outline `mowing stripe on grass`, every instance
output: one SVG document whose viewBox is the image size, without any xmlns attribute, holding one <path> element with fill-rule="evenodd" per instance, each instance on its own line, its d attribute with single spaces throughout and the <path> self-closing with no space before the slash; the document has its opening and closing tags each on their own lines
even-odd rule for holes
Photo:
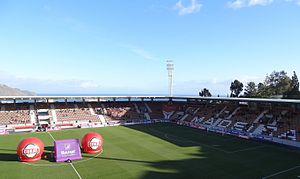
<svg viewBox="0 0 300 179">
<path fill-rule="evenodd" d="M 205 146 L 212 149 L 220 151 L 226 153 L 231 153 L 227 151 L 219 148 L 214 147 L 210 145 L 205 144 L 191 140 L 188 140 L 183 138 L 181 139 L 183 140 L 177 140 L 178 142 L 182 141 L 183 142 L 193 143 L 197 145 L 204 146 Z M 181 138 L 182 137 L 174 136 L 176 135 L 165 134 L 164 137 L 170 140 L 172 140 L 176 141 L 176 139 L 173 139 L 169 138 L 172 136 L 177 138 Z M 169 135 L 170 137 L 168 137 Z"/>
<path fill-rule="evenodd" d="M 233 141 L 238 139 L 234 137 L 235 138 L 231 138 L 225 139 L 222 141 L 228 142 Z"/>
<path fill-rule="evenodd" d="M 155 132 L 159 134 L 162 134 L 164 138 L 175 141 L 180 142 L 184 142 L 193 143 L 197 145 L 204 146 L 209 147 L 207 148 L 212 148 L 212 149 L 220 151 L 225 153 L 229 153 L 229 152 L 222 149 L 218 148 L 202 143 L 191 140 L 186 139 L 181 137 L 169 134 L 153 129 L 151 129 L 149 128 L 148 130 Z M 172 137 L 174 138 L 174 137 L 178 139 L 172 139 Z"/>
<path fill-rule="evenodd" d="M 240 152 L 253 150 L 265 147 L 264 145 L 260 146 L 252 147 L 238 150 L 234 151 L 227 151 L 210 145 L 198 142 L 191 140 L 186 139 L 172 134 L 173 135 L 169 134 L 153 129 L 148 129 L 150 130 L 157 133 L 164 134 L 164 137 L 170 140 L 176 141 L 179 142 L 185 142 L 192 143 L 198 145 L 207 146 L 205 147 L 211 148 L 215 150 L 217 150 L 228 154 L 232 154 Z M 176 138 L 178 139 L 173 139 Z"/>
<path fill-rule="evenodd" d="M 278 172 L 268 176 L 264 177 L 261 178 L 264 179 L 265 179 L 273 177 L 281 174 L 284 173 L 294 170 L 298 168 L 300 168 L 300 166 L 297 166 L 293 167 L 289 169 Z"/>
<path fill-rule="evenodd" d="M 262 146 L 250 147 L 251 148 L 242 149 L 230 152 L 229 153 L 231 154 L 240 152 L 253 150 L 266 147 L 267 146 L 263 146 L 262 144 Z"/>
</svg>

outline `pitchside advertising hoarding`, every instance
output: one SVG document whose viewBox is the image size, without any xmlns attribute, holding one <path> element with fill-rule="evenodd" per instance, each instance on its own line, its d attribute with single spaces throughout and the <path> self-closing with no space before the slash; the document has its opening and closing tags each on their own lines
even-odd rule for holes
<svg viewBox="0 0 300 179">
<path fill-rule="evenodd" d="M 66 140 L 58 140 L 54 141 L 55 157 L 56 162 L 64 162 L 68 160 L 78 160 L 82 159 L 79 139 L 70 139 Z"/>
<path fill-rule="evenodd" d="M 8 134 L 6 130 L 7 129 L 4 129 L 0 128 L 0 135 L 3 135 Z"/>
</svg>

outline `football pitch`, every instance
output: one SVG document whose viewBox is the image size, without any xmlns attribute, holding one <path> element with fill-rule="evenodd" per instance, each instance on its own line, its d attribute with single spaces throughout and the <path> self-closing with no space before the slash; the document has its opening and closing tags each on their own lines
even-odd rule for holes
<svg viewBox="0 0 300 179">
<path fill-rule="evenodd" d="M 171 178 L 202 178 L 243 179 L 248 178 L 252 179 L 259 178 L 269 179 L 282 178 L 300 178 L 300 152 L 283 147 L 229 136 L 224 136 L 217 134 L 168 123 L 155 123 L 157 124 L 126 126 L 86 129 L 77 129 L 37 133 L 31 133 L 13 134 L 4 136 L 0 136 L 0 179 L 6 178 L 10 179 L 15 178 L 53 178 L 57 179 L 78 178 L 86 179 L 91 178 L 133 178 L 148 179 Z M 102 153 L 95 155 L 91 155 L 83 154 L 83 159 L 79 161 L 74 161 L 71 163 L 56 163 L 52 161 L 49 155 L 41 161 L 30 163 L 25 163 L 19 162 L 16 153 L 16 149 L 19 142 L 23 139 L 29 137 L 37 137 L 42 140 L 45 146 L 45 152 L 50 153 L 53 149 L 53 140 L 77 138 L 81 139 L 89 131 L 97 132 L 103 136 L 104 140 L 104 145 Z"/>
</svg>

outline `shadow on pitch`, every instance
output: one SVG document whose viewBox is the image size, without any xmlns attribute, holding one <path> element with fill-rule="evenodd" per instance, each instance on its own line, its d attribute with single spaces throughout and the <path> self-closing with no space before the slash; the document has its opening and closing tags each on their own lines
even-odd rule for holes
<svg viewBox="0 0 300 179">
<path fill-rule="evenodd" d="M 15 152 L 13 153 L 0 153 L 0 161 L 19 161 L 18 156 L 16 150 L 8 149 L 0 149 L 2 151 Z M 54 149 L 54 147 L 52 146 L 48 146 L 44 147 L 44 153 L 42 155 L 42 160 L 45 160 L 51 162 L 55 162 L 53 155 Z"/>
<path fill-rule="evenodd" d="M 232 179 L 249 178 L 261 178 L 261 176 L 266 176 L 270 173 L 275 173 L 273 169 L 261 170 L 265 167 L 273 163 L 279 163 L 279 160 L 288 161 L 290 166 L 298 165 L 298 158 L 300 157 L 299 153 L 287 153 L 284 158 L 279 159 L 276 157 L 279 153 L 275 149 L 274 151 L 270 150 L 263 160 L 259 159 L 262 153 L 258 153 L 258 151 L 240 153 L 233 155 L 227 155 L 220 151 L 210 147 L 208 147 L 221 137 L 227 137 L 225 136 L 219 136 L 216 134 L 211 134 L 200 130 L 188 128 L 181 126 L 180 127 L 174 124 L 163 124 L 158 124 L 126 126 L 128 128 L 148 134 L 178 146 L 181 147 L 196 147 L 199 149 L 194 153 L 190 154 L 190 157 L 176 160 L 169 157 L 164 160 L 146 163 L 153 169 L 144 171 L 140 178 L 143 179 L 180 178 L 228 178 Z M 121 159 L 112 159 L 118 161 Z M 160 155 L 164 155 L 164 153 L 160 153 Z"/>
<path fill-rule="evenodd" d="M 44 152 L 42 156 L 42 160 L 48 161 L 51 162 L 55 162 L 54 155 L 54 147 L 52 146 L 45 146 L 44 148 Z"/>
<path fill-rule="evenodd" d="M 171 128 L 173 127 L 177 127 L 177 125 L 175 124 L 151 124 L 149 125 L 135 125 L 125 126 L 128 128 L 135 130 L 140 131 L 144 133 L 149 134 L 156 137 L 181 147 L 186 147 L 199 146 L 199 144 L 196 144 L 192 142 L 186 140 L 184 137 L 186 130 L 184 126 L 181 126 L 181 128 L 177 128 L 177 132 L 178 131 L 183 133 L 177 134 L 173 132 L 175 131 Z M 199 133 L 202 132 L 198 130 L 197 132 Z M 194 129 L 189 129 L 192 130 Z"/>
<path fill-rule="evenodd" d="M 17 154 L 16 153 L 12 154 L 14 153 L 0 153 L 0 161 L 19 161 L 18 158 Z"/>
<path fill-rule="evenodd" d="M 16 149 L 12 150 L 14 149 L 4 149 L 0 148 L 0 151 L 7 151 L 12 152 L 16 152 Z"/>
<path fill-rule="evenodd" d="M 105 160 L 115 161 L 126 162 L 141 163 L 151 164 L 154 162 L 139 160 L 137 160 L 122 158 L 106 157 L 99 156 L 97 157 L 89 156 L 85 156 L 83 157 L 90 158 Z"/>
</svg>

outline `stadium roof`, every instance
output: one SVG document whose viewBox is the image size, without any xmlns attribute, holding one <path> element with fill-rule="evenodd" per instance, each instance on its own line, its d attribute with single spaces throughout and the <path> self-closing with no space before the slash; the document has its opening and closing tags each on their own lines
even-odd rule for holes
<svg viewBox="0 0 300 179">
<path fill-rule="evenodd" d="M 195 100 L 204 100 L 223 101 L 227 101 L 246 102 L 267 103 L 287 103 L 292 104 L 290 103 L 296 104 L 300 104 L 300 100 L 292 99 L 273 99 L 267 98 L 269 99 L 261 98 L 238 98 L 218 97 L 210 97 L 190 96 L 171 96 L 173 97 L 165 96 L 0 96 L 0 101 L 15 100 L 43 100 L 47 99 L 50 100 L 81 99 L 99 99 L 103 100 L 116 98 L 114 99 L 168 99 L 172 98 L 170 99 Z"/>
<path fill-rule="evenodd" d="M 177 99 L 179 98 L 188 99 L 211 100 L 218 101 L 228 101 L 245 102 L 252 102 L 269 103 L 289 103 L 300 104 L 300 100 L 292 99 L 282 99 L 264 98 L 236 98 L 230 97 L 232 98 L 226 97 L 199 97 L 185 96 L 182 96 L 178 97 L 173 97 Z"/>
</svg>

